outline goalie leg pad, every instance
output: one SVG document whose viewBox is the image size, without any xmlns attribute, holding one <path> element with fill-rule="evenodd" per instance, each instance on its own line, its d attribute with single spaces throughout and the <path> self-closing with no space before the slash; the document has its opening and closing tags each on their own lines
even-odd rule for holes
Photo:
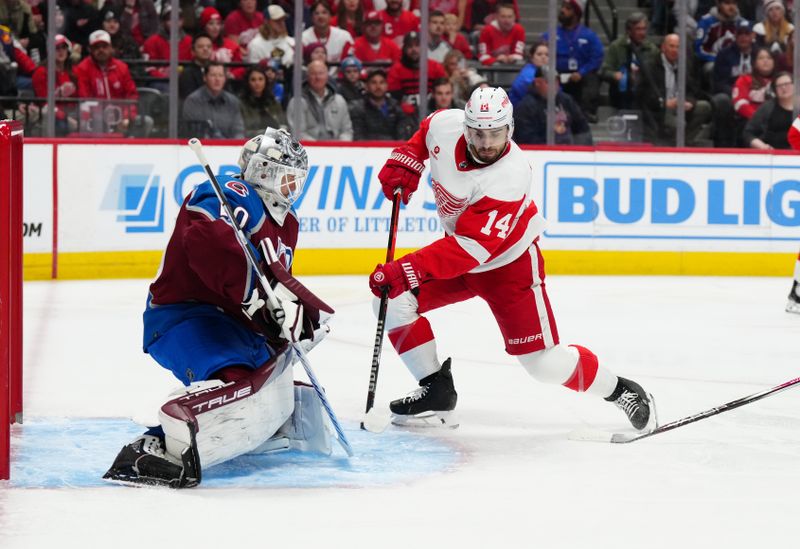
<svg viewBox="0 0 800 549">
<path fill-rule="evenodd" d="M 201 467 L 206 468 L 252 451 L 275 433 L 291 415 L 294 409 L 293 378 L 291 366 L 291 353 L 284 349 L 249 376 L 236 381 L 197 390 L 171 400 L 162 406 L 158 416 L 164 431 L 167 452 L 173 457 L 182 455 L 184 449 L 191 445 L 191 425 L 196 429 L 197 450 Z"/>
<path fill-rule="evenodd" d="M 293 414 L 275 435 L 254 451 L 256 453 L 266 453 L 284 449 L 294 449 L 305 452 L 319 453 L 325 455 L 330 455 L 332 451 L 333 429 L 329 419 L 322 406 L 318 396 L 312 386 L 295 382 L 294 391 L 295 405 Z"/>
</svg>

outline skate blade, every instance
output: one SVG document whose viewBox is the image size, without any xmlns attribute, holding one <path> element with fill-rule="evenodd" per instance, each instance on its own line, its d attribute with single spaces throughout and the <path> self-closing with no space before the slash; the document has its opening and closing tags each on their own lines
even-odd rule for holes
<svg viewBox="0 0 800 549">
<path fill-rule="evenodd" d="M 400 427 L 421 428 L 447 428 L 454 429 L 459 426 L 459 420 L 453 411 L 430 411 L 412 415 L 402 415 L 392 414 L 391 424 Z"/>
</svg>

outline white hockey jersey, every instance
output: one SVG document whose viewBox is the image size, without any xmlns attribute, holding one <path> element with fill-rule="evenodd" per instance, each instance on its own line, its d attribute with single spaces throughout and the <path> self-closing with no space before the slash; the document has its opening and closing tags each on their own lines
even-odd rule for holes
<svg viewBox="0 0 800 549">
<path fill-rule="evenodd" d="M 517 145 L 511 142 L 501 157 L 490 165 L 477 164 L 468 157 L 466 140 L 463 134 L 464 124 L 464 112 L 458 108 L 436 112 L 422 122 L 420 128 L 403 148 L 420 160 L 430 159 L 432 183 L 438 214 L 446 233 L 445 237 L 412 254 L 425 278 L 452 278 L 468 272 L 475 273 L 488 271 L 510 263 L 525 252 L 544 228 L 544 220 L 530 196 L 533 181 L 532 168 Z"/>
</svg>

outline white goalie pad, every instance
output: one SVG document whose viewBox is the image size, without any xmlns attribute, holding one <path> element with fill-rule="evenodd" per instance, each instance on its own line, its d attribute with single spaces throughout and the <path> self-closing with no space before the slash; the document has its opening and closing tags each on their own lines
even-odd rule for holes
<svg viewBox="0 0 800 549">
<path fill-rule="evenodd" d="M 188 421 L 195 425 L 197 445 L 202 468 L 206 468 L 252 451 L 273 435 L 291 417 L 295 404 L 291 363 L 291 352 L 283 352 L 246 378 L 225 384 L 210 382 L 169 401 L 161 407 L 159 418 L 164 431 L 167 452 L 172 456 L 180 456 L 182 451 L 191 443 Z"/>
</svg>

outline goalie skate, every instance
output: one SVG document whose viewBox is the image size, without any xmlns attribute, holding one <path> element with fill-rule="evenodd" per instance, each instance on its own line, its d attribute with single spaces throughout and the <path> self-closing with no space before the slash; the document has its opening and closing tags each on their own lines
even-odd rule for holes
<svg viewBox="0 0 800 549">
<path fill-rule="evenodd" d="M 459 424 L 453 412 L 457 402 L 457 394 L 455 390 L 451 370 L 451 359 L 447 358 L 439 371 L 426 377 L 419 381 L 419 388 L 415 390 L 405 397 L 391 402 L 390 407 L 392 414 L 392 424 L 397 426 L 414 427 L 446 427 L 455 428 Z"/>
</svg>

